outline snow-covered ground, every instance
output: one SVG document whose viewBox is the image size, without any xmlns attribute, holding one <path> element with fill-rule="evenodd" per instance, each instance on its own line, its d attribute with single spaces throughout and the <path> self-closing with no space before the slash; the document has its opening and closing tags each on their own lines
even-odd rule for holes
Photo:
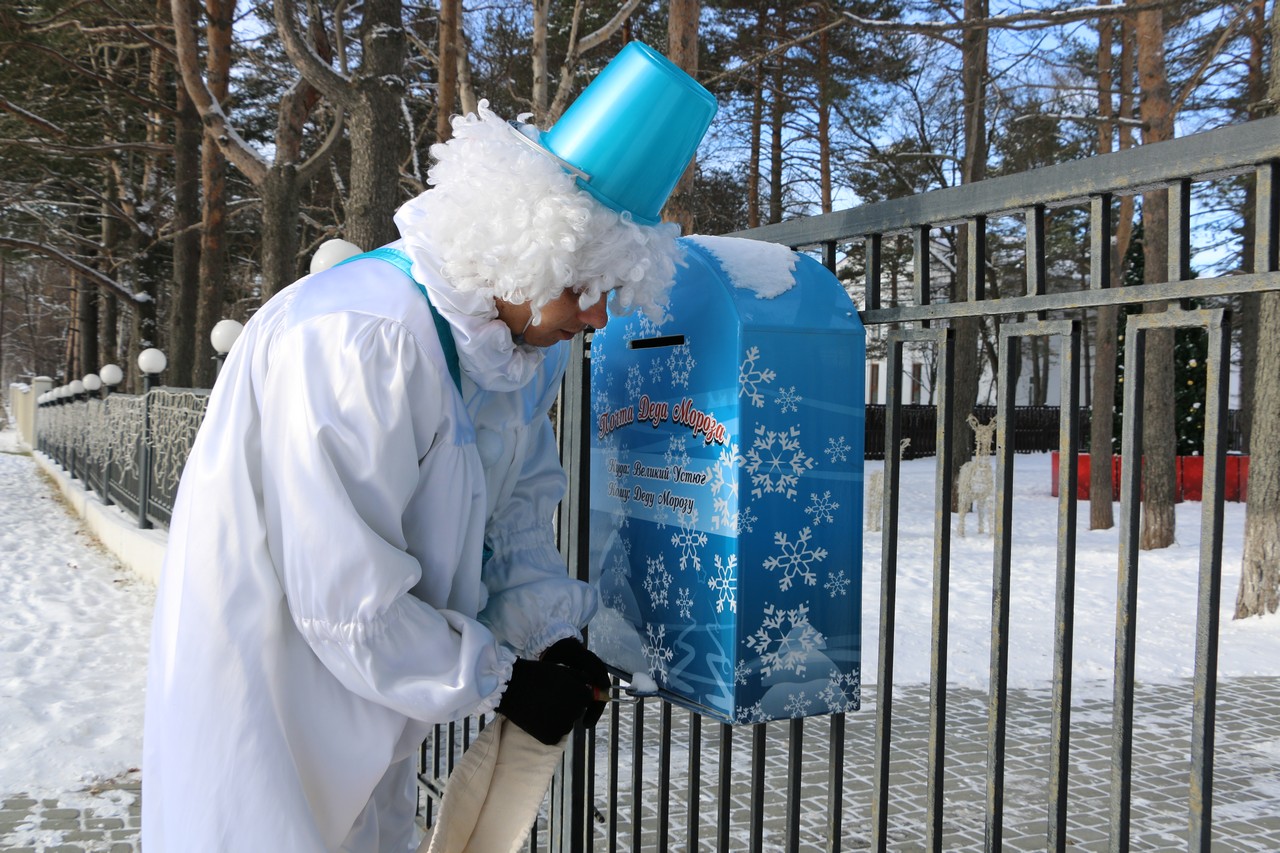
<svg viewBox="0 0 1280 853">
<path fill-rule="evenodd" d="M 24 792 L 37 799 L 57 797 L 69 805 L 88 798 L 102 817 L 110 814 L 115 791 L 105 800 L 86 792 L 96 782 L 113 779 L 140 765 L 145 669 L 154 588 L 138 580 L 101 549 L 63 505 L 58 490 L 41 475 L 31 457 L 20 454 L 16 433 L 0 431 L 0 627 L 0 799 Z"/>
<path fill-rule="evenodd" d="M 93 783 L 133 771 L 140 764 L 145 662 L 154 592 L 101 551 L 68 514 L 29 456 L 21 454 L 14 432 L 0 432 L 0 600 L 6 604 L 0 611 L 0 798 L 24 792 L 75 804 Z M 1046 686 L 1050 679 L 1057 524 L 1047 456 L 1018 456 L 1015 463 L 1011 686 Z M 1199 545 L 1199 503 L 1178 506 L 1178 545 L 1140 556 L 1137 675 L 1146 683 L 1184 680 L 1192 675 Z M 896 683 L 927 682 L 932 573 L 932 458 L 904 463 L 898 590 Z M 1075 659 L 1076 691 L 1109 690 L 1113 659 L 1118 531 L 1087 531 L 1087 505 L 1081 504 L 1082 528 L 1078 536 Z M 952 537 L 950 681 L 963 686 L 984 687 L 988 673 L 991 608 L 992 537 L 975 534 L 971 517 L 968 538 Z M 1227 504 L 1219 677 L 1251 675 L 1280 676 L 1280 614 L 1241 622 L 1231 621 L 1239 575 L 1244 505 Z M 864 677 L 874 680 L 879 603 L 880 534 L 867 533 L 864 554 Z M 92 802 L 99 811 L 110 802 Z"/>
<path fill-rule="evenodd" d="M 1009 686 L 1046 687 L 1051 679 L 1057 551 L 1057 498 L 1051 497 L 1050 455 L 1015 455 L 1011 558 Z M 1176 506 L 1176 546 L 1139 553 L 1136 679 L 1146 683 L 1166 683 L 1193 676 L 1202 504 L 1187 501 Z M 932 595 L 935 459 L 909 460 L 902 465 L 894 680 L 901 685 L 928 681 Z M 1096 686 L 1109 691 L 1114 665 L 1119 529 L 1088 530 L 1088 502 L 1079 502 L 1077 523 L 1074 667 L 1077 694 Z M 975 533 L 976 518 L 968 516 L 966 538 L 956 535 L 956 516 L 952 516 L 948 682 L 985 689 L 989 674 L 994 537 Z M 1225 503 L 1220 620 L 1219 678 L 1280 674 L 1280 614 L 1238 621 L 1232 619 L 1240 576 L 1245 504 Z M 864 533 L 863 660 L 864 681 L 874 680 L 879 620 L 881 533 Z M 867 475 L 881 467 L 880 462 L 867 462 Z"/>
</svg>

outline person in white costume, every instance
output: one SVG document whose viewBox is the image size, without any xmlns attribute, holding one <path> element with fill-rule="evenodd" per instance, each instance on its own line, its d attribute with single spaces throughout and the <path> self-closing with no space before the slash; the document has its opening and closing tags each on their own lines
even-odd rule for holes
<svg viewBox="0 0 1280 853">
<path fill-rule="evenodd" d="M 414 765 L 418 746 L 434 724 L 495 710 L 544 744 L 557 744 L 578 720 L 593 725 L 603 707 L 592 686 L 609 686 L 607 669 L 580 641 L 597 604 L 591 587 L 571 578 L 553 542 L 552 517 L 566 485 L 548 415 L 566 365 L 570 338 L 607 322 L 606 301 L 616 311 L 640 309 L 659 319 L 679 260 L 675 226 L 650 221 L 583 188 L 582 179 L 480 103 L 478 114 L 455 119 L 453 139 L 434 147 L 429 189 L 396 212 L 401 241 L 300 279 L 265 304 L 246 326 L 221 371 L 180 483 L 157 600 L 149 665 L 144 739 L 142 844 L 149 853 L 212 851 L 406 851 L 416 845 Z"/>
</svg>

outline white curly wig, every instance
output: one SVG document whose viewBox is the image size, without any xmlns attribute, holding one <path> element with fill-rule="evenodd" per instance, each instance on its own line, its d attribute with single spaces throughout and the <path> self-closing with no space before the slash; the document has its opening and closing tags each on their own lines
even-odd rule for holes
<svg viewBox="0 0 1280 853">
<path fill-rule="evenodd" d="M 407 242 L 412 243 L 419 228 L 427 232 L 443 272 L 455 289 L 532 307 L 534 323 L 540 318 L 540 310 L 570 287 L 580 294 L 580 307 L 588 308 L 607 292 L 614 315 L 641 309 L 655 322 L 662 322 L 677 263 L 683 265 L 678 226 L 668 223 L 646 226 L 635 223 L 629 213 L 616 213 L 576 186 L 575 179 L 551 158 L 515 137 L 516 130 L 480 101 L 477 113 L 453 118 L 453 138 L 430 149 L 435 162 L 428 172 L 429 190 L 402 208 L 396 219 Z"/>
</svg>

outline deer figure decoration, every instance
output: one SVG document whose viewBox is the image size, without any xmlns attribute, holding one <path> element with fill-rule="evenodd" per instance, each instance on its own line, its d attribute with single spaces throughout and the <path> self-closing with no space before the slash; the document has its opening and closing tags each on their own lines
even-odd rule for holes
<svg viewBox="0 0 1280 853">
<path fill-rule="evenodd" d="M 979 534 L 986 532 L 986 520 L 992 509 L 994 486 L 993 474 L 988 458 L 991 454 L 994 435 L 998 427 L 999 419 L 994 417 L 985 426 L 971 413 L 966 420 L 975 434 L 975 457 L 961 467 L 958 483 L 958 509 L 959 513 L 958 536 L 966 536 L 966 517 L 972 507 L 977 517 Z"/>
<path fill-rule="evenodd" d="M 865 515 L 865 530 L 876 532 L 882 530 L 882 521 L 884 490 L 884 473 L 882 469 L 871 473 L 868 482 Z M 900 443 L 899 459 L 910 444 L 911 438 L 903 438 Z"/>
</svg>

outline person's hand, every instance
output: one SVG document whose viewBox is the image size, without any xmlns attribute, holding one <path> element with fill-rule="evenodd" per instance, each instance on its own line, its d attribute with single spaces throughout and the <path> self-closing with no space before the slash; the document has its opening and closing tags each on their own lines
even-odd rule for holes
<svg viewBox="0 0 1280 853">
<path fill-rule="evenodd" d="M 513 665 L 512 676 L 497 706 L 497 711 L 542 743 L 548 745 L 555 745 L 572 730 L 573 724 L 581 718 L 593 699 L 593 688 L 574 670 L 553 662 L 517 659 Z"/>
<path fill-rule="evenodd" d="M 555 643 L 542 654 L 541 660 L 563 665 L 574 671 L 588 684 L 600 690 L 606 697 L 611 686 L 610 674 L 605 663 L 578 640 L 574 638 L 565 638 Z M 584 724 L 588 727 L 592 727 L 598 722 L 606 705 L 605 701 L 593 701 L 589 705 L 584 716 Z"/>
</svg>

